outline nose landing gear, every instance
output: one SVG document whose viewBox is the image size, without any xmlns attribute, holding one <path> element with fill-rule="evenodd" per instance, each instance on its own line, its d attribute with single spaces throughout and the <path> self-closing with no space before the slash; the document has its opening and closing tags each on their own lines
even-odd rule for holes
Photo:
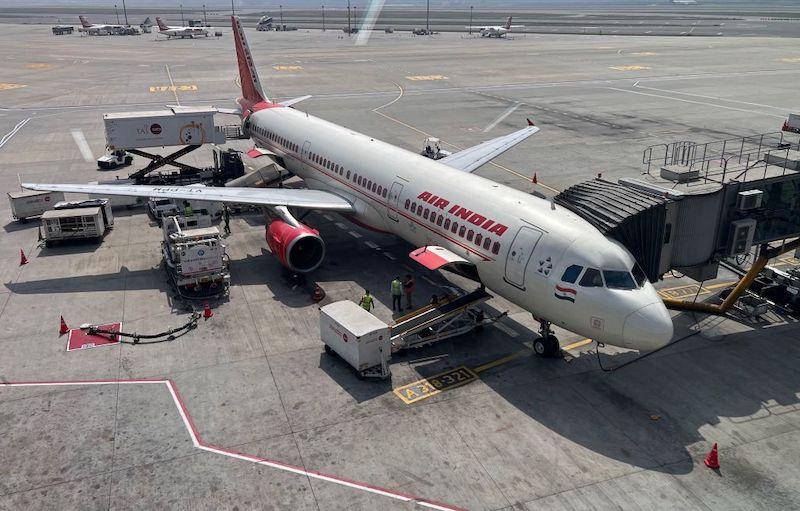
<svg viewBox="0 0 800 511">
<path fill-rule="evenodd" d="M 540 329 L 539 331 L 540 337 L 533 341 L 533 349 L 537 356 L 549 358 L 555 358 L 561 355 L 561 351 L 559 342 L 550 327 L 550 322 L 544 320 L 540 320 Z"/>
</svg>

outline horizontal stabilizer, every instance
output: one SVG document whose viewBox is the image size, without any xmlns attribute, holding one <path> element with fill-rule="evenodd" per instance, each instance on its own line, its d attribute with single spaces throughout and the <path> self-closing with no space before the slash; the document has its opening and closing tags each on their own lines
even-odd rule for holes
<svg viewBox="0 0 800 511">
<path fill-rule="evenodd" d="M 258 147 L 254 147 L 254 148 L 246 152 L 247 156 L 254 159 L 263 156 L 274 156 L 275 153 Z"/>
<path fill-rule="evenodd" d="M 299 97 L 280 102 L 279 105 L 286 107 L 288 107 L 312 97 L 311 95 L 307 95 Z"/>
</svg>

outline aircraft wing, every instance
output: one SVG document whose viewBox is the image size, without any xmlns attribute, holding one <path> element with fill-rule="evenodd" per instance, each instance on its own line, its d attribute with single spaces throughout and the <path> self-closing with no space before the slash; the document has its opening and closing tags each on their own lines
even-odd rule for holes
<svg viewBox="0 0 800 511">
<path fill-rule="evenodd" d="M 22 183 L 22 187 L 32 190 L 51 191 L 59 191 L 69 193 L 87 193 L 103 195 L 112 195 L 201 200 L 219 202 L 260 205 L 265 206 L 284 206 L 320 210 L 348 212 L 356 212 L 353 204 L 341 196 L 326 191 L 305 189 L 275 188 L 213 187 L 130 185 L 51 184 L 50 184 Z"/>
<path fill-rule="evenodd" d="M 466 172 L 472 172 L 483 165 L 539 131 L 539 129 L 529 120 L 529 126 L 513 133 L 496 138 L 466 149 L 457 152 L 438 161 L 438 162 Z"/>
</svg>

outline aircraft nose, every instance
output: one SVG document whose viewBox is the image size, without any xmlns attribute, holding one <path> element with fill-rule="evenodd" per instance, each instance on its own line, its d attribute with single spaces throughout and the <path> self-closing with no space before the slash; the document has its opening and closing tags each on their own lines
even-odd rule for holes
<svg viewBox="0 0 800 511">
<path fill-rule="evenodd" d="M 623 329 L 623 336 L 629 347 L 640 350 L 653 350 L 661 347 L 669 343 L 673 335 L 673 325 L 672 320 L 665 306 L 659 301 L 645 306 L 628 315 L 625 321 Z"/>
</svg>

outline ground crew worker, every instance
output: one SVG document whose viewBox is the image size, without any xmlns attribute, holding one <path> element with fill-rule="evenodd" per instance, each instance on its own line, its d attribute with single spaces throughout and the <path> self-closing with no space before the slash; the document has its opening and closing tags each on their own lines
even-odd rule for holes
<svg viewBox="0 0 800 511">
<path fill-rule="evenodd" d="M 403 285 L 404 291 L 406 298 L 406 305 L 409 310 L 413 308 L 412 300 L 412 296 L 414 289 L 415 285 L 415 281 L 411 275 L 407 274 L 405 277 L 405 281 Z"/>
<path fill-rule="evenodd" d="M 403 284 L 398 275 L 391 282 L 392 309 L 394 311 L 402 311 L 402 304 Z"/>
<path fill-rule="evenodd" d="M 360 300 L 359 305 L 367 311 L 371 311 L 374 307 L 374 301 L 368 289 L 365 289 L 365 293 Z"/>
<path fill-rule="evenodd" d="M 229 208 L 226 203 L 225 205 L 224 203 L 223 208 L 224 233 L 228 236 L 231 232 L 230 227 L 230 212 Z"/>
<path fill-rule="evenodd" d="M 183 202 L 184 208 L 184 216 L 186 217 L 190 217 L 194 215 L 194 213 L 193 209 L 187 200 Z"/>
</svg>

